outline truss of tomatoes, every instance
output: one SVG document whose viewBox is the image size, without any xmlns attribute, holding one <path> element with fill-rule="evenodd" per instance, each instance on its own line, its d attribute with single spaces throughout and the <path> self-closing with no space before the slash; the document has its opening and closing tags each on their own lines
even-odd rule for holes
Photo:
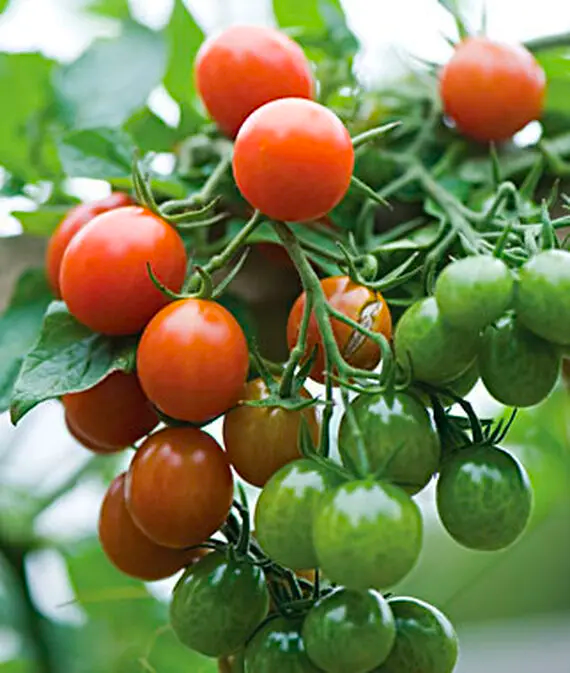
<svg viewBox="0 0 570 673">
<path fill-rule="evenodd" d="M 457 639 L 449 621 L 439 610 L 416 598 L 382 595 L 414 569 L 422 548 L 423 518 L 414 498 L 437 474 L 437 506 L 442 525 L 457 542 L 473 550 L 506 549 L 522 535 L 531 512 L 532 494 L 524 468 L 498 445 L 502 432 L 448 428 L 442 406 L 463 399 L 480 378 L 495 400 L 512 407 L 533 406 L 547 397 L 557 382 L 563 350 L 570 345 L 570 253 L 553 247 L 535 253 L 521 268 L 513 269 L 498 255 L 474 255 L 448 264 L 438 276 L 434 293 L 408 307 L 392 332 L 392 313 L 382 294 L 343 275 L 321 279 L 322 294 L 336 311 L 392 343 L 396 361 L 408 384 L 354 395 L 344 410 L 337 437 L 341 464 L 318 454 L 323 418 L 300 380 L 294 390 L 296 405 L 274 400 L 280 377 L 248 379 L 250 356 L 243 330 L 227 310 L 209 297 L 183 295 L 189 261 L 180 235 L 165 219 L 122 194 L 72 210 L 55 232 L 48 248 L 47 267 L 51 286 L 77 320 L 94 331 L 112 336 L 140 335 L 134 373 L 115 372 L 90 389 L 62 397 L 68 429 L 89 451 L 106 454 L 137 446 L 129 469 L 111 483 L 100 510 L 99 535 L 106 556 L 121 572 L 149 582 L 186 569 L 175 588 L 171 608 L 171 625 L 182 643 L 211 657 L 233 657 L 235 669 L 252 673 L 303 671 L 339 673 L 452 673 L 457 657 Z M 341 201 L 351 182 L 355 154 L 349 133 L 335 114 L 315 101 L 312 70 L 300 47 L 278 30 L 238 26 L 204 42 L 195 64 L 197 88 L 210 116 L 234 143 L 233 172 L 238 189 L 252 207 L 275 221 L 302 222 L 320 219 Z M 440 76 L 444 109 L 464 134 L 485 141 L 507 138 L 540 114 L 545 76 L 528 52 L 473 38 L 461 44 Z M 286 335 L 291 351 L 305 328 L 301 370 L 316 382 L 327 381 L 326 352 L 314 313 L 303 327 L 307 297 L 304 292 L 291 309 Z M 339 319 L 331 319 L 332 332 L 341 357 L 351 366 L 374 371 L 381 359 L 380 346 Z M 261 490 L 251 530 L 247 503 L 235 499 L 234 473 Z M 485 84 L 471 86 L 467 99 L 461 79 L 471 72 L 474 83 L 484 57 L 491 59 Z M 223 415 L 224 449 L 201 426 Z M 504 113 L 514 94 L 518 99 L 518 115 Z"/>
</svg>

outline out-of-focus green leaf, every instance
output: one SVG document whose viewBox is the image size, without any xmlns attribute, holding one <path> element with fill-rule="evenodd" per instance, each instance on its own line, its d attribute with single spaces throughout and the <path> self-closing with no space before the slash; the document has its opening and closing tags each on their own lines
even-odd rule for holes
<svg viewBox="0 0 570 673">
<path fill-rule="evenodd" d="M 176 142 L 180 136 L 179 132 L 166 124 L 162 119 L 157 116 L 148 108 L 144 108 L 136 112 L 127 123 L 124 128 L 132 137 L 136 146 L 143 152 L 153 151 L 160 152 L 167 152 L 172 150 Z"/>
<path fill-rule="evenodd" d="M 278 25 L 283 28 L 301 27 L 308 32 L 322 32 L 326 27 L 325 21 L 320 11 L 320 0 L 306 0 L 302 3 L 297 0 L 273 0 L 273 9 Z M 339 8 L 341 7 L 339 0 L 333 0 L 334 4 Z"/>
<path fill-rule="evenodd" d="M 37 211 L 15 212 L 13 214 L 21 223 L 24 233 L 37 236 L 49 236 L 53 231 L 69 210 L 69 206 L 42 206 Z"/>
<path fill-rule="evenodd" d="M 4 11 L 8 5 L 10 1 L 11 0 L 0 0 L 0 13 Z"/>
<path fill-rule="evenodd" d="M 545 110 L 548 112 L 561 112 L 570 116 L 570 46 L 552 48 L 537 52 L 535 55 L 538 61 L 545 71 L 548 83 Z"/>
<path fill-rule="evenodd" d="M 56 73 L 55 86 L 63 117 L 67 124 L 76 129 L 84 129 L 100 127 L 119 127 L 137 110 L 144 105 L 151 91 L 161 82 L 166 69 L 167 51 L 164 36 L 132 22 L 125 22 L 121 33 L 117 38 L 97 40 L 77 61 L 63 67 Z"/>
<path fill-rule="evenodd" d="M 90 0 L 89 5 L 89 11 L 93 13 L 114 18 L 125 19 L 130 16 L 129 4 L 128 0 Z"/>
<path fill-rule="evenodd" d="M 42 322 L 44 312 L 52 297 L 44 271 L 33 269 L 25 272 L 21 275 L 15 287 L 9 306 L 0 318 L 0 411 L 4 411 L 9 407 L 12 390 L 25 355 L 37 338 Z"/>
<path fill-rule="evenodd" d="M 66 174 L 71 177 L 83 177 L 103 180 L 118 177 L 130 177 L 134 148 L 132 140 L 128 134 L 119 130 L 104 128 L 71 132 L 62 137 L 58 143 L 58 147 L 61 161 Z"/>
<path fill-rule="evenodd" d="M 76 320 L 68 311 L 64 303 L 56 300 L 49 306 L 44 318 L 39 338 L 24 360 L 15 384 L 10 407 L 12 423 L 17 423 L 23 416 L 40 403 L 46 400 L 60 397 L 65 394 L 85 390 L 95 385 L 113 371 L 131 371 L 134 367 L 136 343 L 131 337 L 112 338 L 93 332 Z"/>
</svg>

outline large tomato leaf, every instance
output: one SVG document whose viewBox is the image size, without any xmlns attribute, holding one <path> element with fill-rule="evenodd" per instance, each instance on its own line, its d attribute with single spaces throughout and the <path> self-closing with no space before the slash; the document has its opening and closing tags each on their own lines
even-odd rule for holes
<svg viewBox="0 0 570 673">
<path fill-rule="evenodd" d="M 114 178 L 130 176 L 132 164 L 134 148 L 132 140 L 128 134 L 117 129 L 106 128 L 69 132 L 59 139 L 58 146 L 59 153 L 63 168 L 69 177 L 80 177 L 107 180 Z"/>
<path fill-rule="evenodd" d="M 67 393 L 78 392 L 92 387 L 113 371 L 133 371 L 135 363 L 136 341 L 133 337 L 113 338 L 93 332 L 76 320 L 68 311 L 64 303 L 60 301 L 54 301 L 49 306 L 45 315 L 38 340 L 24 359 L 19 375 L 15 384 L 10 408 L 12 421 L 15 425 L 22 417 L 40 403 L 49 399 L 58 398 Z"/>
<path fill-rule="evenodd" d="M 138 110 L 129 120 L 124 128 L 132 137 L 135 145 L 143 152 L 167 152 L 172 151 L 177 141 L 180 137 L 180 133 L 175 129 L 167 125 L 161 118 L 156 115 L 147 107 Z"/>
</svg>

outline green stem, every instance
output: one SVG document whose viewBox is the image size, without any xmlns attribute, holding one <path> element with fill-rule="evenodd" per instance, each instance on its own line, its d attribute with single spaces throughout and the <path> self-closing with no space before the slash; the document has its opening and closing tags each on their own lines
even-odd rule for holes
<svg viewBox="0 0 570 673">
<path fill-rule="evenodd" d="M 231 153 L 229 153 L 223 157 L 222 157 L 215 169 L 205 182 L 197 197 L 198 202 L 207 203 L 214 198 L 216 192 L 228 169 L 231 165 L 232 159 Z"/>
<path fill-rule="evenodd" d="M 285 368 L 281 382 L 279 393 L 280 397 L 286 398 L 291 397 L 295 371 L 306 351 L 308 329 L 310 321 L 313 303 L 311 295 L 306 294 L 305 305 L 296 344 L 290 353 L 289 359 Z"/>
</svg>

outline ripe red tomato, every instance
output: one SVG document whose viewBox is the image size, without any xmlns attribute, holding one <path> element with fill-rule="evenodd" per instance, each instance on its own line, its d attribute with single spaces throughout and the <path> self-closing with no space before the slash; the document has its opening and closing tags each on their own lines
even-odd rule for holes
<svg viewBox="0 0 570 673">
<path fill-rule="evenodd" d="M 286 35 L 272 28 L 259 26 L 233 26 L 204 42 L 197 55 L 195 63 L 195 76 L 197 88 L 208 112 L 224 133 L 233 138 L 247 117 L 255 110 L 266 103 L 277 99 L 289 97 L 312 98 L 314 91 L 313 79 L 310 65 L 301 48 Z"/>
<path fill-rule="evenodd" d="M 71 241 L 63 257 L 60 274 L 60 282 L 62 295 L 71 313 L 81 322 L 94 331 L 112 335 L 133 334 L 140 331 L 158 310 L 168 302 L 167 297 L 156 288 L 150 279 L 147 268 L 149 263 L 157 278 L 172 291 L 179 291 L 184 280 L 187 262 L 184 244 L 176 231 L 158 216 L 141 207 L 133 206 L 114 210 L 98 216 L 85 226 Z"/>
<path fill-rule="evenodd" d="M 300 98 L 287 98 L 268 103 L 254 112 L 241 127 L 235 142 L 233 160 L 234 177 L 243 196 L 252 206 L 273 219 L 292 222 L 318 219 L 334 208 L 344 196 L 350 184 L 354 162 L 354 152 L 351 139 L 347 130 L 335 114 L 320 104 Z"/>
<path fill-rule="evenodd" d="M 228 514 L 233 500 L 233 478 L 226 454 L 212 437 L 199 429 L 189 427 L 164 429 L 150 436 L 137 451 L 129 468 L 126 481 L 126 499 L 127 507 L 137 526 L 157 544 L 177 548 L 187 547 L 202 543 L 222 525 Z"/>
<path fill-rule="evenodd" d="M 124 449 L 151 432 L 160 420 L 142 390 L 136 375 L 122 372 L 114 372 L 92 388 L 78 393 L 66 394 L 62 399 L 66 413 L 67 422 L 71 432 L 86 447 L 99 452 L 111 452 Z"/>
<path fill-rule="evenodd" d="M 243 405 L 233 409 L 225 416 L 223 430 L 225 447 L 230 461 L 240 476 L 251 484 L 262 488 L 270 477 L 286 464 L 301 457 L 298 444 L 301 419 L 305 417 L 314 443 L 318 443 L 319 429 L 315 406 L 299 411 L 291 411 L 278 407 L 256 407 Z M 270 392 L 262 378 L 257 378 L 247 383 L 241 399 L 247 401 L 268 399 Z M 311 397 L 304 389 L 301 394 L 305 397 Z"/>
<path fill-rule="evenodd" d="M 104 498 L 100 512 L 98 529 L 100 542 L 103 550 L 113 565 L 127 575 L 146 581 L 153 581 L 169 577 L 184 567 L 192 564 L 205 554 L 200 550 L 179 550 L 158 545 L 148 538 L 134 523 L 125 505 L 125 478 L 127 474 L 123 473 L 113 480 Z"/>
<path fill-rule="evenodd" d="M 142 387 L 149 399 L 166 414 L 174 418 L 194 423 L 203 423 L 222 414 L 237 403 L 242 392 L 249 366 L 247 342 L 241 328 L 233 316 L 226 309 L 216 302 L 198 299 L 185 299 L 173 303 L 161 310 L 146 327 L 139 345 L 137 355 L 137 368 Z"/>
<path fill-rule="evenodd" d="M 509 138 L 531 121 L 539 118 L 542 112 L 546 83 L 545 73 L 532 54 L 521 45 L 512 46 L 494 42 L 484 37 L 470 37 L 458 45 L 452 58 L 442 70 L 440 76 L 440 91 L 445 111 L 455 122 L 462 133 L 480 141 L 501 141 Z"/>
<path fill-rule="evenodd" d="M 121 207 L 131 205 L 133 202 L 129 195 L 120 192 L 116 192 L 103 199 L 90 203 L 80 204 L 70 209 L 66 216 L 60 223 L 53 233 L 49 241 L 46 253 L 46 270 L 49 283 L 56 297 L 61 297 L 59 277 L 62 258 L 72 238 L 80 230 L 97 215 Z"/>
<path fill-rule="evenodd" d="M 379 292 L 374 292 L 363 286 L 353 283 L 348 276 L 333 276 L 321 281 L 322 288 L 330 305 L 348 317 L 375 332 L 383 334 L 388 340 L 392 338 L 392 323 L 390 311 L 387 304 Z M 339 349 L 348 363 L 353 366 L 371 370 L 379 363 L 381 355 L 379 347 L 370 340 L 337 319 L 332 319 L 331 324 Z M 317 346 L 316 358 L 310 373 L 311 378 L 319 382 L 324 382 L 325 359 L 317 323 L 313 313 L 310 319 L 307 338 L 307 358 L 315 346 Z M 287 328 L 287 339 L 290 350 L 295 346 L 303 316 L 305 301 L 305 293 L 302 293 L 293 306 L 289 316 Z"/>
</svg>

